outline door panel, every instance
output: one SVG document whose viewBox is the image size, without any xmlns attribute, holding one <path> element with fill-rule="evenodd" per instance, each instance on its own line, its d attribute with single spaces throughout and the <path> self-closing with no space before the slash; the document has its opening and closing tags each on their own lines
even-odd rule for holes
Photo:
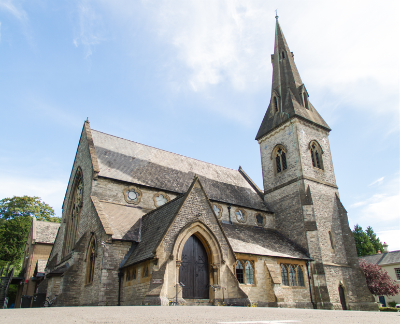
<svg viewBox="0 0 400 324">
<path fill-rule="evenodd" d="M 182 252 L 181 262 L 182 261 L 179 271 L 179 281 L 185 285 L 182 289 L 183 298 L 200 298 L 209 299 L 209 284 L 208 261 L 206 250 L 201 242 L 197 237 L 193 235 L 186 242 Z"/>
</svg>

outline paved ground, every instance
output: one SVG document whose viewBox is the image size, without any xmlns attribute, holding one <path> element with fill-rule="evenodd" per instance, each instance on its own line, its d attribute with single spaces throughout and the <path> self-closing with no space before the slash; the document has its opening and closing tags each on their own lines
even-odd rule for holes
<svg viewBox="0 0 400 324">
<path fill-rule="evenodd" d="M 363 324 L 368 323 L 381 324 L 400 323 L 400 313 L 377 312 L 338 311 L 271 308 L 225 307 L 201 306 L 171 307 L 144 306 L 122 306 L 118 307 L 60 307 L 21 309 L 10 309 L 0 310 L 0 324 L 16 323 L 20 324 L 25 323 L 55 324 L 74 323 L 159 323 L 165 324 L 196 323 L 229 324 L 239 324 L 296 323 L 312 323 L 319 324 L 330 323 L 339 324 L 358 323 Z"/>
</svg>

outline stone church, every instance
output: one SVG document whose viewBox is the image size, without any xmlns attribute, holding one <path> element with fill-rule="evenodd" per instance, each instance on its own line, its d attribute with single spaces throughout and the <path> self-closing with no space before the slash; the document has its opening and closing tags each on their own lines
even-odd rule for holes
<svg viewBox="0 0 400 324">
<path fill-rule="evenodd" d="M 273 68 L 273 79 L 270 103 L 256 137 L 260 147 L 264 189 L 259 189 L 242 168 L 234 170 L 193 159 L 93 130 L 87 120 L 84 124 L 63 205 L 62 221 L 46 267 L 46 277 L 37 291 L 44 293 L 58 306 L 89 305 L 185 305 L 202 304 L 366 310 L 378 310 L 359 267 L 354 241 L 348 222 L 347 213 L 340 200 L 335 179 L 329 142 L 329 127 L 309 100 L 309 94 L 301 79 L 290 50 L 277 19 L 274 53 L 271 57 Z"/>
</svg>

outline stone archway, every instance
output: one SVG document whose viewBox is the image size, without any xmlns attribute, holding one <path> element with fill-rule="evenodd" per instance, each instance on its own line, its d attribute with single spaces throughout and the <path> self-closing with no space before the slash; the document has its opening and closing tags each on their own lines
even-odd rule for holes
<svg viewBox="0 0 400 324">
<path fill-rule="evenodd" d="M 345 296 L 345 292 L 343 286 L 341 285 L 339 285 L 338 290 L 339 290 L 339 294 L 340 302 L 342 306 L 343 311 L 344 310 L 347 310 L 346 300 Z"/>
<path fill-rule="evenodd" d="M 180 277 L 181 267 L 185 260 L 183 258 L 186 245 L 189 239 L 195 241 L 187 245 L 195 244 L 204 250 L 207 258 L 206 263 L 207 267 L 208 283 L 207 282 L 209 292 L 208 297 L 205 298 L 215 299 L 215 289 L 211 289 L 210 287 L 215 287 L 219 285 L 220 281 L 220 270 L 221 264 L 225 262 L 223 259 L 222 251 L 219 243 L 215 236 L 207 226 L 203 223 L 198 221 L 182 229 L 175 241 L 173 251 L 173 255 L 176 256 L 176 282 L 181 282 Z M 179 296 L 181 299 L 182 295 L 180 292 Z M 182 297 L 186 299 L 190 297 Z"/>
</svg>

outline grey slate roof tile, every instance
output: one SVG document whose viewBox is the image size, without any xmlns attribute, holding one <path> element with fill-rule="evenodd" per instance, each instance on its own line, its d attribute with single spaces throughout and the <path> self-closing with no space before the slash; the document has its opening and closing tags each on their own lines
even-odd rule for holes
<svg viewBox="0 0 400 324">
<path fill-rule="evenodd" d="M 36 221 L 36 238 L 35 242 L 38 243 L 49 243 L 53 244 L 59 227 L 61 227 L 59 223 L 40 221 Z"/>
<path fill-rule="evenodd" d="M 307 255 L 305 250 L 304 250 L 275 230 L 254 226 L 235 224 L 228 224 L 222 223 L 223 229 L 235 253 L 240 253 L 261 255 L 278 257 L 302 259 L 310 259 Z"/>
<path fill-rule="evenodd" d="M 364 259 L 367 263 L 371 263 L 381 265 L 379 266 L 386 265 L 400 263 L 400 250 L 396 251 L 387 252 L 373 255 L 370 255 L 359 257 L 359 259 Z"/>
<path fill-rule="evenodd" d="M 92 134 L 100 169 L 99 176 L 111 178 L 168 191 L 180 193 L 186 192 L 192 182 L 194 175 L 198 175 L 210 200 L 214 200 L 250 208 L 267 211 L 266 206 L 256 192 L 240 173 L 238 170 L 233 170 L 155 148 L 92 130 Z"/>
<path fill-rule="evenodd" d="M 146 214 L 142 219 L 141 240 L 127 260 L 122 266 L 124 267 L 149 259 L 153 257 L 153 252 L 156 248 L 180 207 L 185 198 L 185 195 L 181 195 L 164 205 Z"/>
</svg>

